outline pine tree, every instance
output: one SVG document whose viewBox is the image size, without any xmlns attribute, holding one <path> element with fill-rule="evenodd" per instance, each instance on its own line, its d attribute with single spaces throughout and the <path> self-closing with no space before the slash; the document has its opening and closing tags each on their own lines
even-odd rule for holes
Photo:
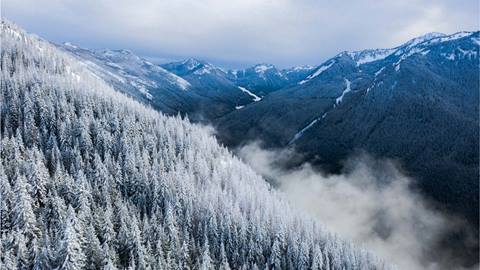
<svg viewBox="0 0 480 270">
<path fill-rule="evenodd" d="M 198 269 L 201 270 L 209 270 L 214 268 L 212 260 L 210 256 L 210 249 L 207 236 L 206 237 L 206 233 L 205 232 L 203 239 L 203 245 L 200 259 Z"/>
<path fill-rule="evenodd" d="M 36 217 L 33 211 L 33 206 L 32 208 L 33 201 L 28 190 L 30 189 L 28 184 L 24 175 L 17 173 L 17 177 L 14 188 L 15 198 L 12 211 L 13 212 L 12 223 L 13 228 L 29 238 L 37 237 L 38 232 L 39 233 L 36 222 Z"/>
<path fill-rule="evenodd" d="M 80 241 L 75 226 L 77 221 L 75 213 L 72 207 L 69 205 L 67 212 L 67 218 L 64 231 L 63 232 L 63 239 L 61 245 L 60 256 L 62 260 L 60 267 L 60 269 L 65 270 L 71 270 L 82 269 L 85 265 L 86 258 L 81 247 Z"/>
<path fill-rule="evenodd" d="M 271 252 L 269 260 L 269 264 L 272 269 L 282 269 L 282 258 L 281 243 L 280 236 L 277 234 L 274 240 L 272 245 Z"/>
<path fill-rule="evenodd" d="M 318 244 L 315 244 L 312 254 L 312 258 L 311 267 L 312 270 L 318 270 L 323 269 L 324 265 L 323 260 L 323 256 L 320 248 Z"/>
<path fill-rule="evenodd" d="M 231 269 L 226 256 L 225 251 L 225 247 L 223 243 L 224 242 L 221 242 L 220 247 L 220 261 L 219 270 L 229 270 Z"/>
</svg>

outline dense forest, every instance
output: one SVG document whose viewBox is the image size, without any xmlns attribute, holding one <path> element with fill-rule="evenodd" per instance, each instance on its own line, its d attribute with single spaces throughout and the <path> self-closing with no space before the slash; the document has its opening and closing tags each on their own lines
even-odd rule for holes
<svg viewBox="0 0 480 270">
<path fill-rule="evenodd" d="M 0 166 L 1 269 L 340 269 L 387 269 L 391 267 L 364 250 L 325 231 L 320 224 L 293 209 L 283 197 L 247 166 L 218 144 L 205 128 L 195 125 L 180 117 L 167 117 L 118 93 L 76 61 L 47 42 L 24 31 L 8 21 L 1 22 Z"/>
</svg>

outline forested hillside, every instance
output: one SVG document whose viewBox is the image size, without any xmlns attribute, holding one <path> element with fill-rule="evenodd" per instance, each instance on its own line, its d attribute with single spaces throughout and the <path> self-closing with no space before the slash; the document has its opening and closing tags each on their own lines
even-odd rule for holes
<svg viewBox="0 0 480 270">
<path fill-rule="evenodd" d="M 390 268 L 367 252 L 324 231 L 319 224 L 296 211 L 258 175 L 218 144 L 206 130 L 179 118 L 166 117 L 116 92 L 75 60 L 48 43 L 28 34 L 9 22 L 1 21 L 0 165 L 1 269 L 340 269 L 385 269 Z"/>
</svg>

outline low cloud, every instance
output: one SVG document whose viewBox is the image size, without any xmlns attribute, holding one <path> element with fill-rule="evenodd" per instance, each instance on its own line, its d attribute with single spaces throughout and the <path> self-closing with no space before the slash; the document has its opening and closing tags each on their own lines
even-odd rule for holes
<svg viewBox="0 0 480 270">
<path fill-rule="evenodd" d="M 412 180 L 404 175 L 393 161 L 385 160 L 376 160 L 364 154 L 350 159 L 346 162 L 343 173 L 336 175 L 328 175 L 317 171 L 308 164 L 289 170 L 279 164 L 293 154 L 290 150 L 272 151 L 263 150 L 256 144 L 250 144 L 235 151 L 241 158 L 280 189 L 293 204 L 305 210 L 316 218 L 330 230 L 337 233 L 343 238 L 364 246 L 389 262 L 397 265 L 399 269 L 419 270 L 424 269 L 465 269 L 459 266 L 461 259 L 443 242 L 446 236 L 454 232 L 465 228 L 458 220 L 436 211 L 416 192 L 412 191 Z M 467 244 L 462 242 L 460 246 L 467 248 L 476 241 Z"/>
</svg>

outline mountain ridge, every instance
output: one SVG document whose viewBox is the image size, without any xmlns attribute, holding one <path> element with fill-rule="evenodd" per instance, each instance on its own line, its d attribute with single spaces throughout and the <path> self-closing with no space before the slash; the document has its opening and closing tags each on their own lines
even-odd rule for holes
<svg viewBox="0 0 480 270">
<path fill-rule="evenodd" d="M 441 206 L 462 215 L 475 225 L 479 222 L 476 206 L 478 201 L 478 184 L 476 180 L 478 159 L 478 114 L 479 32 L 461 32 L 449 35 L 435 35 L 409 41 L 375 60 L 360 64 L 347 52 L 340 53 L 321 64 L 304 79 L 297 84 L 271 93 L 258 102 L 250 104 L 221 118 L 216 125 L 221 141 L 232 148 L 258 139 L 267 147 L 291 147 L 302 156 L 302 160 L 316 164 L 329 171 L 338 172 L 343 160 L 355 151 L 362 149 L 373 155 L 399 160 L 405 167 L 406 171 L 418 178 L 417 184 L 428 196 L 432 196 Z"/>
</svg>

